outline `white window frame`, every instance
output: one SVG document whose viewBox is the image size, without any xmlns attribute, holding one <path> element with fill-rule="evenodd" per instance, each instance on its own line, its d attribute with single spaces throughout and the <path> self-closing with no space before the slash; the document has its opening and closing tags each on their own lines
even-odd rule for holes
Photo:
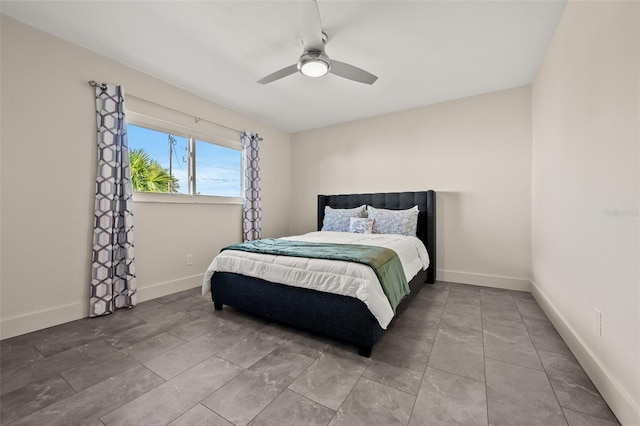
<svg viewBox="0 0 640 426">
<path fill-rule="evenodd" d="M 245 161 L 245 154 L 241 142 L 223 136 L 210 133 L 132 111 L 126 111 L 127 123 L 138 126 L 186 138 L 188 139 L 189 151 L 188 167 L 189 171 L 189 194 L 141 192 L 133 192 L 133 201 L 137 203 L 167 203 L 190 204 L 243 204 L 244 200 L 245 187 L 243 166 Z M 240 151 L 241 157 L 241 197 L 232 197 L 205 195 L 197 195 L 195 191 L 196 180 L 195 156 L 197 155 L 195 147 L 196 140 Z"/>
</svg>

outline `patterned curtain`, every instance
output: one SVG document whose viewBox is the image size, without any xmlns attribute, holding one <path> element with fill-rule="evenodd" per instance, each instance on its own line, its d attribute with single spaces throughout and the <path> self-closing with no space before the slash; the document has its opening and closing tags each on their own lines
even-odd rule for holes
<svg viewBox="0 0 640 426">
<path fill-rule="evenodd" d="M 243 210 L 243 227 L 244 241 L 249 241 L 256 240 L 261 238 L 261 205 L 260 182 L 259 151 L 259 141 L 262 139 L 256 134 L 251 134 L 243 132 L 241 136 L 245 162 L 245 194 Z"/>
<path fill-rule="evenodd" d="M 136 282 L 134 260 L 132 196 L 124 103 L 121 87 L 109 84 L 96 84 L 96 97 L 98 153 L 98 163 L 96 187 L 91 289 L 90 294 L 90 317 L 111 314 L 115 309 L 135 306 L 136 300 Z"/>
</svg>

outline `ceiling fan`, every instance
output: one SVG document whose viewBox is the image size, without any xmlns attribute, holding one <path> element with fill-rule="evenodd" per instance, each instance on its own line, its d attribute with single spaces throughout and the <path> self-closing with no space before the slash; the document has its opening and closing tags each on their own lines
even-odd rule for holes
<svg viewBox="0 0 640 426">
<path fill-rule="evenodd" d="M 266 76 L 257 82 L 261 84 L 267 84 L 293 74 L 297 71 L 308 77 L 320 77 L 330 73 L 354 81 L 370 85 L 374 83 L 378 77 L 362 69 L 346 63 L 330 59 L 325 52 L 325 46 L 328 40 L 326 33 L 322 30 L 317 2 L 313 0 L 299 0 L 299 20 L 301 39 L 304 50 L 297 63 L 286 67 Z"/>
</svg>

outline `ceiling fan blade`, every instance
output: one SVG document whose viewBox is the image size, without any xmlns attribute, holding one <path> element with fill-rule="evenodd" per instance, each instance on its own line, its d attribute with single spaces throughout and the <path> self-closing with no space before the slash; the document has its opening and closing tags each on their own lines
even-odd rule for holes
<svg viewBox="0 0 640 426">
<path fill-rule="evenodd" d="M 293 64 L 266 76 L 258 81 L 257 83 L 266 84 L 280 79 L 289 75 L 293 74 L 298 71 L 297 64 Z"/>
<path fill-rule="evenodd" d="M 330 73 L 334 74 L 347 79 L 371 85 L 378 79 L 378 77 L 364 70 L 349 64 L 338 61 L 332 59 Z"/>
<path fill-rule="evenodd" d="M 323 51 L 324 47 L 320 17 L 318 6 L 316 0 L 299 0 L 299 25 L 300 33 L 305 50 L 310 50 L 308 49 Z"/>
</svg>

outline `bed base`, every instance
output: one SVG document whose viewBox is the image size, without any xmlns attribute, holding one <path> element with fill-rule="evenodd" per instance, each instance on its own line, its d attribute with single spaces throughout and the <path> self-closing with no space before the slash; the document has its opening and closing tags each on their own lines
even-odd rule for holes
<svg viewBox="0 0 640 426">
<path fill-rule="evenodd" d="M 222 310 L 225 304 L 246 312 L 330 337 L 340 339 L 356 345 L 361 356 L 370 357 L 373 345 L 383 336 L 384 332 L 373 315 L 362 301 L 352 297 L 274 283 L 257 278 L 230 273 L 217 272 L 211 278 L 212 292 L 211 292 L 215 310 Z M 421 271 L 409 284 L 411 291 L 410 295 L 404 298 L 397 308 L 397 313 L 403 311 L 415 294 L 420 290 L 427 277 L 426 271 Z"/>
</svg>

